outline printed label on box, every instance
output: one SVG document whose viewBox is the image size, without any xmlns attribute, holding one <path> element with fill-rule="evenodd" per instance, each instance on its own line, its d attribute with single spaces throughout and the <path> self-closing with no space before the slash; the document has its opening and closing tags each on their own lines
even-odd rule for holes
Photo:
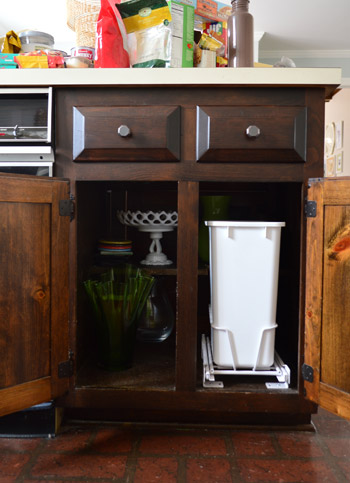
<svg viewBox="0 0 350 483">
<path fill-rule="evenodd" d="M 170 67 L 193 67 L 193 54 L 194 32 L 194 7 L 177 2 L 172 1 L 168 1 L 171 12 L 172 19 L 171 26 L 172 35 L 171 58 Z"/>
</svg>

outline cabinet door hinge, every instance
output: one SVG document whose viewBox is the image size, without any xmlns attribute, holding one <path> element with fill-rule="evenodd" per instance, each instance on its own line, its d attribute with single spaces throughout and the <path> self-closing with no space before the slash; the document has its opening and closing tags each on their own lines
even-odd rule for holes
<svg viewBox="0 0 350 483">
<path fill-rule="evenodd" d="M 302 366 L 302 376 L 305 381 L 312 383 L 314 379 L 314 371 L 312 367 L 304 363 Z"/>
<path fill-rule="evenodd" d="M 316 217 L 317 209 L 317 202 L 308 200 L 305 205 L 305 213 L 306 217 Z"/>
<path fill-rule="evenodd" d="M 69 357 L 69 359 L 58 364 L 58 377 L 61 378 L 65 378 L 73 376 L 74 372 L 73 354 L 74 353 L 70 352 Z"/>
<path fill-rule="evenodd" d="M 71 222 L 74 218 L 74 196 L 72 195 L 71 194 L 69 199 L 64 199 L 59 201 L 59 212 L 60 216 L 69 216 Z"/>
</svg>

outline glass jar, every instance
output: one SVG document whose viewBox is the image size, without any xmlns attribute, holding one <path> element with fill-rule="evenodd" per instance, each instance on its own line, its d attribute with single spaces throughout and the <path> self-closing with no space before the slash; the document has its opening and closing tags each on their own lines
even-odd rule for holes
<svg viewBox="0 0 350 483">
<path fill-rule="evenodd" d="M 154 283 L 138 322 L 137 335 L 137 340 L 144 342 L 163 342 L 169 337 L 173 329 L 175 321 L 175 316 L 167 293 L 165 287 L 164 281 L 162 277 L 155 277 Z"/>
<path fill-rule="evenodd" d="M 232 13 L 228 20 L 228 67 L 254 67 L 254 32 L 253 17 L 249 12 L 249 0 L 232 0 Z"/>
</svg>

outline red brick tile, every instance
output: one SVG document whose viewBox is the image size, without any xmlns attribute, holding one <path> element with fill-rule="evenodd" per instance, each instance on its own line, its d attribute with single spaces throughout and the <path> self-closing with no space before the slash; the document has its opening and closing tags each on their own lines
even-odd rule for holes
<svg viewBox="0 0 350 483">
<path fill-rule="evenodd" d="M 28 452 L 32 451 L 40 444 L 41 440 L 40 438 L 0 438 L 0 453 L 7 452 L 7 451 L 12 452 Z"/>
<path fill-rule="evenodd" d="M 340 438 L 325 438 L 325 442 L 327 445 L 332 455 L 337 457 L 344 458 L 349 458 L 350 460 L 350 439 Z"/>
<path fill-rule="evenodd" d="M 350 481 L 350 461 L 338 460 L 338 465 L 341 469 L 344 474 L 345 480 L 346 481 Z"/>
<path fill-rule="evenodd" d="M 216 458 L 204 459 L 190 459 L 187 461 L 186 472 L 186 483 L 193 483 L 198 482 L 205 483 L 228 483 L 232 482 L 230 462 L 226 459 Z"/>
<path fill-rule="evenodd" d="M 152 458 L 142 457 L 137 460 L 137 465 L 135 475 L 133 482 L 136 483 L 156 482 L 163 483 L 177 483 L 177 478 L 178 464 L 175 458 Z"/>
<path fill-rule="evenodd" d="M 307 461 L 291 459 L 286 460 L 246 459 L 241 459 L 237 462 L 241 473 L 245 481 L 254 482 L 284 482 L 307 483 L 323 482 L 334 483 L 338 481 L 330 468 L 324 462 L 319 460 L 311 461 Z"/>
<path fill-rule="evenodd" d="M 272 438 L 270 434 L 257 432 L 236 432 L 232 434 L 232 439 L 235 451 L 238 456 L 246 455 L 244 456 L 253 455 L 265 455 L 270 456 L 275 454 L 275 449 L 273 445 Z"/>
<path fill-rule="evenodd" d="M 67 483 L 68 481 L 76 483 L 101 483 L 101 479 L 93 479 L 89 478 L 88 480 L 84 479 L 80 480 L 79 479 L 69 480 L 63 479 L 65 480 L 59 480 L 55 478 L 50 479 L 45 477 L 45 479 L 25 479 L 21 480 L 21 483 L 44 483 L 48 482 L 57 483 Z M 0 483 L 2 483 L 1 478 L 0 479 Z"/>
<path fill-rule="evenodd" d="M 90 430 L 79 430 L 75 429 L 73 430 L 69 430 L 65 432 L 60 433 L 54 438 L 46 440 L 45 446 L 43 451 L 63 451 L 67 452 L 69 451 L 78 452 L 86 448 L 89 440 L 92 434 Z"/>
<path fill-rule="evenodd" d="M 24 467 L 30 459 L 30 454 L 20 454 L 2 453 L 0 457 L 0 474 L 2 478 L 7 477 L 17 477 L 21 472 Z"/>
<path fill-rule="evenodd" d="M 65 453 L 56 454 L 46 453 L 39 456 L 31 471 L 31 476 L 36 477 L 42 476 L 53 477 L 70 477 L 109 478 L 122 478 L 124 474 L 126 466 L 126 456 L 109 456 L 82 454 L 81 455 L 73 454 L 63 454 Z"/>
<path fill-rule="evenodd" d="M 101 452 L 105 453 L 118 452 L 126 453 L 131 451 L 132 447 L 133 438 L 133 434 L 130 430 L 126 430 L 114 428 L 112 429 L 103 429 L 99 430 L 92 443 L 88 451 L 95 452 Z"/>
<path fill-rule="evenodd" d="M 315 433 L 288 433 L 286 434 L 282 433 L 277 435 L 277 439 L 283 453 L 290 456 L 305 457 L 320 457 L 324 455 L 322 450 L 317 441 Z"/>
<path fill-rule="evenodd" d="M 170 434 L 146 435 L 142 437 L 139 450 L 141 453 L 158 454 L 176 454 L 183 455 L 187 454 L 198 455 L 226 455 L 226 447 L 224 439 L 218 436 L 197 435 L 191 434 L 176 434 L 172 433 Z"/>
<path fill-rule="evenodd" d="M 70 481 L 72 483 L 72 482 L 77 483 L 101 483 L 101 479 L 95 479 L 89 478 L 88 480 L 84 479 L 81 480 L 77 479 L 71 480 L 67 480 L 65 479 L 61 480 L 54 478 L 46 478 L 45 476 L 45 479 L 35 479 L 29 478 L 31 479 L 25 479 L 21 480 L 21 483 L 45 483 L 49 482 L 54 483 L 66 483 Z M 0 483 L 2 483 L 1 478 L 0 479 Z"/>
</svg>

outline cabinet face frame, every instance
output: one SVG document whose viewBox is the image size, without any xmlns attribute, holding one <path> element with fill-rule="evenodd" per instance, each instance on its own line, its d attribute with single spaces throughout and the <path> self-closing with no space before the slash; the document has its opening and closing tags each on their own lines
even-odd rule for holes
<svg viewBox="0 0 350 483">
<path fill-rule="evenodd" d="M 0 391 L 0 416 L 16 412 L 63 395 L 68 389 L 68 377 L 62 377 L 61 372 L 66 362 L 69 366 L 68 341 L 69 309 L 68 265 L 68 239 L 70 216 L 60 216 L 60 201 L 69 202 L 69 185 L 68 181 L 30 176 L 0 174 L 0 199 L 1 211 L 7 218 L 7 223 L 4 227 L 5 241 L 2 245 L 2 250 L 6 250 L 4 263 L 18 259 L 18 272 L 24 274 L 16 277 L 14 273 L 7 283 L 11 288 L 4 304 L 9 315 L 2 328 L 4 337 L 2 341 L 6 352 L 6 340 L 11 341 L 17 337 L 21 341 L 15 347 L 22 348 L 22 353 L 18 355 L 19 364 L 17 368 L 7 367 L 9 357 L 12 362 L 16 357 L 13 347 L 2 359 L 0 370 L 2 378 L 2 387 Z M 26 315 L 21 315 L 21 307 L 36 315 L 33 320 L 26 319 Z M 14 267 L 9 267 L 3 271 L 1 282 L 5 284 L 10 272 Z M 46 252 L 40 258 L 34 244 L 39 245 Z M 10 231 L 16 234 L 14 239 L 10 239 Z M 10 217 L 12 212 L 23 217 Z M 10 310 L 16 303 L 16 310 Z M 42 214 L 43 218 L 38 219 L 38 214 Z"/>
<path fill-rule="evenodd" d="M 315 203 L 315 211 L 307 219 L 307 252 L 306 275 L 305 330 L 305 358 L 303 368 L 304 383 L 307 398 L 329 411 L 350 420 L 350 370 L 348 353 L 350 328 L 350 317 L 348 297 L 350 274 L 350 178 L 310 180 L 308 200 Z"/>
<path fill-rule="evenodd" d="M 165 102 L 163 91 L 160 97 L 158 89 L 147 92 L 147 102 L 157 104 L 174 104 L 174 98 L 178 99 L 181 106 L 181 128 L 184 142 L 181 148 L 181 163 L 165 163 L 155 169 L 154 163 L 107 163 L 87 164 L 72 163 L 72 116 L 66 114 L 75 104 L 76 94 L 78 99 L 77 104 L 108 105 L 110 99 L 117 100 L 119 105 L 124 105 L 129 100 L 128 91 L 116 90 L 110 94 L 102 95 L 99 89 L 95 90 L 93 98 L 88 95 L 93 91 L 89 89 L 82 90 L 61 88 L 60 101 L 57 105 L 57 150 L 56 171 L 58 175 L 70 178 L 74 189 L 74 183 L 80 179 L 102 181 L 106 179 L 136 181 L 176 181 L 180 183 L 179 190 L 183 193 L 178 209 L 186 213 L 192 221 L 195 217 L 195 207 L 197 202 L 196 183 L 203 181 L 255 181 L 302 182 L 311 176 L 318 176 L 321 170 L 324 89 L 291 89 L 292 98 L 285 89 L 267 89 L 266 96 L 274 104 L 287 102 L 308 107 L 307 153 L 308 161 L 304 163 L 277 163 L 273 166 L 261 163 L 258 170 L 254 164 L 244 166 L 226 163 L 224 169 L 218 169 L 217 164 L 201 165 L 195 161 L 195 141 L 191 129 L 185 130 L 192 126 L 195 119 L 195 105 L 192 101 L 193 92 L 199 98 L 202 94 L 209 99 L 213 92 L 206 88 L 199 91 L 189 89 L 175 90 L 169 89 L 169 100 Z M 167 416 L 181 407 L 181 401 L 185 404 L 187 412 L 212 411 L 220 400 L 220 411 L 227 412 L 228 418 L 234 407 L 237 414 L 265 414 L 267 405 L 271 413 L 310 413 L 312 405 L 302 397 L 302 386 L 299 392 L 288 395 L 269 394 L 267 399 L 265 394 L 225 394 L 221 396 L 214 393 L 192 390 L 195 384 L 195 374 L 191 369 L 183 380 L 177 372 L 178 393 L 176 399 L 171 391 L 155 395 L 143 393 L 128 412 L 143 410 L 154 411 L 155 396 L 159 398 L 159 404 L 167 408 Z M 122 391 L 109 390 L 107 402 L 103 391 L 76 388 L 74 374 L 71 380 L 71 390 L 63 402 L 65 406 L 79 407 L 110 408 L 129 407 L 131 396 Z M 232 94 L 235 102 L 246 102 L 245 98 L 250 97 L 252 102 L 258 100 L 258 104 L 266 102 L 263 97 L 265 90 L 261 88 L 249 90 L 242 88 L 243 101 L 239 95 L 241 90 L 216 93 L 210 103 L 223 103 L 221 96 L 228 99 Z M 76 277 L 73 264 L 70 273 L 72 321 L 71 340 L 74 344 L 74 313 Z M 196 260 L 186 265 L 190 257 L 182 253 L 184 269 L 181 276 L 187 279 L 190 268 L 196 265 Z M 71 225 L 70 242 L 71 249 L 70 256 L 71 262 L 75 256 L 76 242 Z M 188 295 L 183 287 L 179 312 L 185 312 Z M 181 364 L 184 369 L 194 366 L 190 356 L 181 358 Z M 182 247 L 187 245 L 190 233 L 184 233 L 181 240 Z M 140 102 L 141 89 L 132 101 L 135 106 Z M 189 340 L 181 340 L 182 348 L 189 347 Z M 190 211 L 186 211 L 185 198 L 190 200 Z M 192 274 L 192 289 L 195 290 L 196 281 Z M 195 334 L 192 330 L 190 338 L 195 340 Z M 195 234 L 196 230 L 193 226 L 191 233 Z M 53 397 L 60 395 L 58 389 Z"/>
</svg>

